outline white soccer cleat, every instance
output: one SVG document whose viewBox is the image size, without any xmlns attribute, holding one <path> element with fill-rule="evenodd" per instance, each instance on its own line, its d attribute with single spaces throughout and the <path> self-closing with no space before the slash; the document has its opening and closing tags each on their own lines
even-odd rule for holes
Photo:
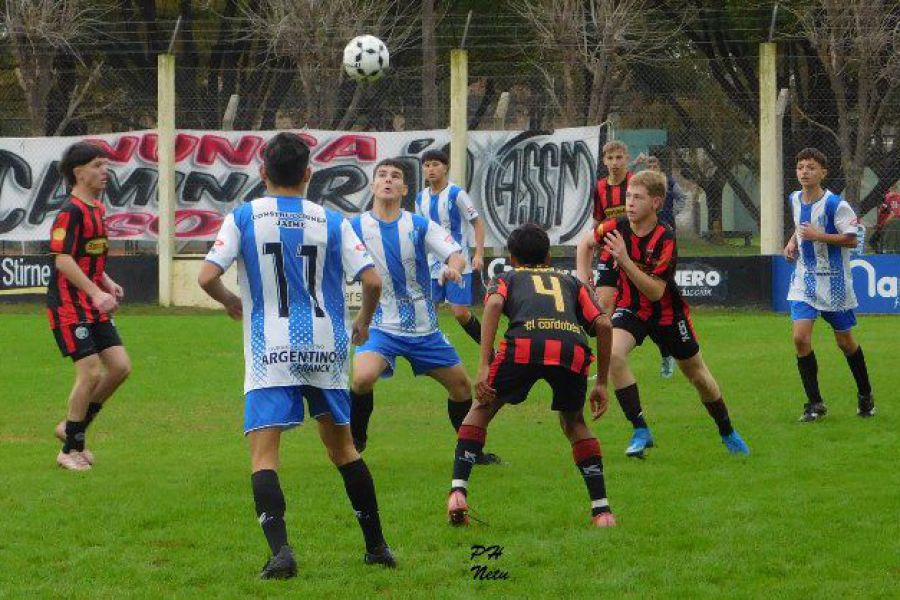
<svg viewBox="0 0 900 600">
<path fill-rule="evenodd" d="M 91 466 L 81 452 L 73 451 L 66 453 L 60 451 L 56 460 L 58 466 L 67 470 L 80 471 L 90 470 Z"/>
</svg>

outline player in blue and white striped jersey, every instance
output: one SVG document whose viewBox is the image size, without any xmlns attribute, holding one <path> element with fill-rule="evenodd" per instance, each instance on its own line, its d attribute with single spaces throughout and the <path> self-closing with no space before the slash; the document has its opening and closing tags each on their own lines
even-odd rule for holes
<svg viewBox="0 0 900 600">
<path fill-rule="evenodd" d="M 790 199 L 796 230 L 784 250 L 785 258 L 796 263 L 788 294 L 790 301 L 798 368 L 808 401 L 800 420 L 806 422 L 816 421 L 825 415 L 827 410 L 819 390 L 817 375 L 818 368 L 811 341 L 814 321 L 819 314 L 831 325 L 837 344 L 844 353 L 858 388 L 858 415 L 862 417 L 874 416 L 875 408 L 863 351 L 852 335 L 852 327 L 856 325 L 854 309 L 857 305 L 849 259 L 850 249 L 857 245 L 857 217 L 848 203 L 821 186 L 827 172 L 827 159 L 818 149 L 806 148 L 796 155 L 796 173 L 802 189 L 791 194 Z"/>
<path fill-rule="evenodd" d="M 224 305 L 231 318 L 243 319 L 245 366 L 245 430 L 251 450 L 252 474 L 251 480 L 257 513 L 272 553 L 261 574 L 262 579 L 295 577 L 296 562 L 288 542 L 284 520 L 285 500 L 277 475 L 281 432 L 304 422 L 304 396 L 331 459 L 340 472 L 366 541 L 365 563 L 395 566 L 394 558 L 382 535 L 373 481 L 367 467 L 353 445 L 349 429 L 348 353 L 350 343 L 363 344 L 380 295 L 381 281 L 361 241 L 343 216 L 303 198 L 310 176 L 308 146 L 295 134 L 282 133 L 269 140 L 260 172 L 268 195 L 239 206 L 226 218 L 200 272 L 198 283 L 210 296 Z M 345 278 L 362 280 L 364 304 L 351 328 L 344 298 Z M 220 277 L 237 260 L 240 298 L 226 288 Z"/>
<path fill-rule="evenodd" d="M 447 279 L 458 282 L 466 263 L 459 246 L 448 232 L 435 223 L 402 209 L 401 202 L 407 192 L 403 162 L 387 158 L 376 165 L 372 183 L 373 205 L 371 210 L 352 219 L 353 228 L 365 244 L 383 281 L 383 294 L 374 318 L 369 340 L 358 348 L 354 357 L 351 390 L 351 426 L 354 442 L 360 451 L 365 448 L 369 421 L 373 408 L 373 390 L 378 377 L 392 377 L 398 355 L 409 362 L 415 375 L 427 374 L 443 385 L 449 396 L 447 407 L 451 423 L 457 432 L 472 404 L 471 383 L 456 351 L 438 327 L 436 309 L 431 294 L 431 276 L 427 258 L 430 253 L 447 266 L 442 272 Z"/>
<path fill-rule="evenodd" d="M 433 300 L 438 304 L 447 301 L 456 320 L 471 338 L 480 344 L 481 334 L 481 324 L 469 309 L 473 301 L 473 271 L 480 276 L 483 263 L 485 232 L 483 223 L 474 205 L 465 190 L 448 180 L 449 158 L 446 152 L 437 149 L 425 151 L 421 158 L 425 180 L 428 186 L 416 195 L 416 211 L 449 231 L 454 240 L 460 245 L 466 265 L 462 272 L 462 282 L 442 282 L 439 275 L 444 266 L 433 257 L 429 257 L 431 269 Z M 470 260 L 470 248 L 473 244 L 475 248 Z"/>
</svg>

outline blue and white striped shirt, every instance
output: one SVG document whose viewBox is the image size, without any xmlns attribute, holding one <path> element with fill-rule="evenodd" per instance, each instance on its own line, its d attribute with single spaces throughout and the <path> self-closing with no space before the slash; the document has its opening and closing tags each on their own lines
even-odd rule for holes
<svg viewBox="0 0 900 600">
<path fill-rule="evenodd" d="M 461 247 L 461 252 L 466 261 L 466 265 L 463 274 L 471 273 L 470 247 L 474 245 L 474 236 L 471 222 L 480 217 L 472 201 L 464 189 L 452 183 L 448 184 L 440 193 L 433 194 L 430 188 L 426 188 L 418 193 L 416 199 L 416 212 L 448 230 L 456 243 Z M 430 255 L 429 260 L 432 278 L 438 278 L 442 267 L 442 262 Z"/>
</svg>

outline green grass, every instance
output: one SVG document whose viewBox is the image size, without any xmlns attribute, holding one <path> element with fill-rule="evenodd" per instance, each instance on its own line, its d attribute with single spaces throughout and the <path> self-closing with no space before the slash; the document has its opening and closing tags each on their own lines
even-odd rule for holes
<svg viewBox="0 0 900 600">
<path fill-rule="evenodd" d="M 540 383 L 526 404 L 503 410 L 489 432 L 488 447 L 508 460 L 508 467 L 478 467 L 471 481 L 471 503 L 490 524 L 457 531 L 446 526 L 444 510 L 455 441 L 445 414 L 445 393 L 428 378 L 413 379 L 404 363 L 395 378 L 379 385 L 366 459 L 375 477 L 386 533 L 402 566 L 394 572 L 361 565 L 362 541 L 339 477 L 326 458 L 315 431 L 306 425 L 283 438 L 281 479 L 287 496 L 289 533 L 297 551 L 302 575 L 291 582 L 261 582 L 254 579 L 267 554 L 250 495 L 248 454 L 242 435 L 242 367 L 239 326 L 219 314 L 169 314 L 147 309 L 127 309 L 116 319 L 135 365 L 134 374 L 99 417 L 88 438 L 99 463 L 89 474 L 56 469 L 53 427 L 62 416 L 73 368 L 60 358 L 39 308 L 17 307 L 0 313 L 0 353 L 3 377 L 0 444 L 3 460 L 0 500 L 0 597 L 181 598 L 251 598 L 299 593 L 308 598 L 510 598 L 804 598 L 894 598 L 900 582 L 900 478 L 896 467 L 899 318 L 862 317 L 859 329 L 881 410 L 874 420 L 855 417 L 855 394 L 848 368 L 821 323 L 815 340 L 829 417 L 816 425 L 797 424 L 802 399 L 786 317 L 764 313 L 699 311 L 695 320 L 708 363 L 720 382 L 735 424 L 753 449 L 751 458 L 728 457 L 710 420 L 683 378 L 659 379 L 657 350 L 645 346 L 633 355 L 647 415 L 659 443 L 644 462 L 623 457 L 630 430 L 616 405 L 594 428 L 603 443 L 609 496 L 620 525 L 609 531 L 589 527 L 587 495 L 549 405 L 548 390 Z M 505 549 L 499 561 L 477 561 L 509 572 L 509 581 L 472 581 L 469 546 L 499 544 Z M 476 348 L 444 314 L 443 325 L 471 369 Z"/>
</svg>

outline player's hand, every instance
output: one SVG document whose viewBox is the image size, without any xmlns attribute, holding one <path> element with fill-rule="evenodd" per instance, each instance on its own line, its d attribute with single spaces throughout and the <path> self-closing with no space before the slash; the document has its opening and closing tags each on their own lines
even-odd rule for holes
<svg viewBox="0 0 900 600">
<path fill-rule="evenodd" d="M 462 276 L 459 271 L 448 266 L 443 269 L 440 276 L 439 280 L 442 286 L 448 281 L 452 281 L 458 284 L 462 282 Z"/>
<path fill-rule="evenodd" d="M 352 333 L 351 340 L 353 345 L 359 346 L 365 343 L 369 337 L 369 323 L 362 322 L 358 317 L 352 324 Z"/>
<path fill-rule="evenodd" d="M 625 245 L 624 239 L 618 230 L 613 230 L 604 237 L 604 249 L 614 257 L 619 264 L 627 264 L 631 259 Z"/>
<path fill-rule="evenodd" d="M 798 238 L 811 241 L 817 241 L 821 239 L 822 232 L 809 223 L 800 223 L 798 230 Z"/>
<path fill-rule="evenodd" d="M 599 419 L 606 411 L 608 407 L 608 394 L 606 386 L 597 383 L 591 391 L 589 396 L 590 402 L 592 419 L 595 420 Z"/>
<path fill-rule="evenodd" d="M 472 259 L 471 264 L 473 271 L 478 272 L 482 271 L 483 265 L 483 257 L 480 253 L 476 253 Z"/>
<path fill-rule="evenodd" d="M 225 304 L 225 308 L 228 315 L 231 319 L 239 321 L 242 320 L 242 303 L 240 297 L 234 296 Z"/>
<path fill-rule="evenodd" d="M 90 295 L 91 302 L 95 309 L 104 312 L 111 313 L 118 309 L 118 303 L 113 295 L 104 291 L 100 290 L 96 294 Z"/>
<path fill-rule="evenodd" d="M 488 384 L 489 372 L 489 366 L 481 366 L 476 379 L 475 391 L 476 401 L 480 404 L 488 404 L 494 401 L 496 397 L 496 390 Z"/>
<path fill-rule="evenodd" d="M 107 290 L 110 293 L 115 297 L 117 301 L 121 301 L 124 297 L 125 293 L 123 287 L 111 280 L 109 280 Z"/>
<path fill-rule="evenodd" d="M 785 259 L 791 262 L 796 260 L 798 255 L 798 251 L 796 241 L 794 237 L 792 237 L 785 247 L 783 251 L 783 255 Z"/>
</svg>

